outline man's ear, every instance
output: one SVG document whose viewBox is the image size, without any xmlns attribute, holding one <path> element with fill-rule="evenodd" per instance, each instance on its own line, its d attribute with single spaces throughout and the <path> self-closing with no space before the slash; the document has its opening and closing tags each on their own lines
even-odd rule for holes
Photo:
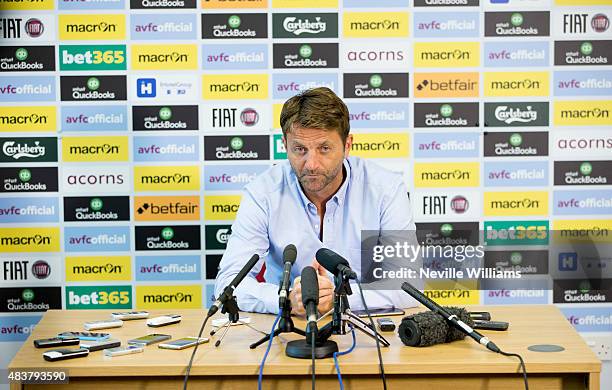
<svg viewBox="0 0 612 390">
<path fill-rule="evenodd" d="M 345 145 L 345 157 L 348 157 L 352 146 L 353 140 L 353 135 L 351 134 L 349 134 L 346 140 Z"/>
</svg>

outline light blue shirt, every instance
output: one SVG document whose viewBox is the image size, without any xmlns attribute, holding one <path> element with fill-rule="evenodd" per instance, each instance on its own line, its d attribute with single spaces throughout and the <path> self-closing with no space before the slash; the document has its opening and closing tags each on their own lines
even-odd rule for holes
<svg viewBox="0 0 612 390">
<path fill-rule="evenodd" d="M 304 194 L 297 178 L 287 160 L 267 170 L 246 186 L 227 247 L 220 263 L 218 275 L 215 282 L 215 297 L 224 289 L 254 253 L 259 254 L 262 258 L 236 289 L 235 293 L 240 310 L 267 313 L 278 313 L 278 291 L 283 269 L 282 253 L 286 245 L 293 244 L 297 247 L 297 258 L 292 268 L 291 280 L 300 275 L 303 268 L 311 264 L 318 249 L 325 247 L 336 252 L 348 260 L 352 269 L 360 276 L 361 230 L 415 230 L 408 193 L 400 175 L 392 172 L 370 161 L 354 157 L 349 157 L 343 161 L 347 176 L 338 191 L 326 204 L 323 226 L 322 240 L 319 239 L 320 221 L 316 207 Z M 402 308 L 415 306 L 415 301 L 402 290 L 363 290 L 368 307 L 397 307 Z M 363 309 L 356 285 L 352 285 L 353 294 L 348 297 L 351 309 Z M 265 283 L 259 283 L 255 278 L 265 261 Z"/>
</svg>

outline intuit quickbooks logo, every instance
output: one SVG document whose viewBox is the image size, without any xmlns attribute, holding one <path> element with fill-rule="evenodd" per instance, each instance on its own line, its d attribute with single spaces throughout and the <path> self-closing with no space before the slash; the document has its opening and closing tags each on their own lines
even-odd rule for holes
<svg viewBox="0 0 612 390">
<path fill-rule="evenodd" d="M 127 93 L 126 76 L 60 76 L 61 92 L 61 101 L 84 101 L 127 100 Z"/>
<path fill-rule="evenodd" d="M 273 67 L 276 68 L 338 68 L 339 60 L 337 43 L 305 43 L 301 44 L 273 44 Z"/>
<path fill-rule="evenodd" d="M 201 249 L 200 229 L 200 225 L 174 225 L 170 226 L 135 226 L 136 244 L 136 251 L 165 250 L 197 250 Z"/>
<path fill-rule="evenodd" d="M 177 106 L 171 105 L 166 106 L 132 106 L 132 117 L 133 129 L 136 131 L 161 131 L 184 130 L 198 130 L 198 107 L 194 105 Z"/>
<path fill-rule="evenodd" d="M 484 137 L 484 156 L 501 156 L 508 157 L 531 156 L 548 156 L 548 132 L 485 132 Z"/>
<path fill-rule="evenodd" d="M 0 288 L 0 312 L 7 313 L 32 312 L 43 312 L 52 309 L 62 309 L 61 298 L 61 287 L 27 287 L 25 288 Z"/>
<path fill-rule="evenodd" d="M 97 252 L 130 251 L 130 228 L 126 226 L 118 226 L 116 227 L 66 227 L 64 230 L 64 247 L 66 252 Z"/>
<path fill-rule="evenodd" d="M 587 41 L 555 41 L 555 65 L 609 65 L 612 61 L 612 54 L 610 54 L 612 49 L 612 40 L 589 40 Z"/>
<path fill-rule="evenodd" d="M 518 36 L 522 37 L 529 36 L 550 36 L 550 12 L 546 11 L 531 11 L 527 12 L 485 12 L 485 36 L 488 37 L 492 36 L 497 37 Z"/>
<path fill-rule="evenodd" d="M 478 127 L 479 123 L 479 114 L 478 103 L 415 103 L 414 108 L 414 123 L 415 127 Z"/>
<path fill-rule="evenodd" d="M 94 309 L 132 309 L 132 286 L 66 286 L 66 309 L 71 310 Z"/>
<path fill-rule="evenodd" d="M 408 97 L 409 80 L 408 73 L 379 73 L 375 74 L 367 73 L 344 73 L 344 98 L 393 98 Z"/>
<path fill-rule="evenodd" d="M 196 0 L 130 0 L 130 8 L 133 9 L 196 9 Z"/>
<path fill-rule="evenodd" d="M 270 156 L 269 136 L 258 135 L 256 136 L 253 135 L 249 136 L 204 136 L 204 157 L 205 161 L 238 160 L 268 160 Z"/>
<path fill-rule="evenodd" d="M 267 38 L 267 14 L 263 13 L 243 14 L 216 14 L 206 13 L 202 15 L 202 39 L 253 38 Z"/>
<path fill-rule="evenodd" d="M 136 256 L 135 263 L 136 264 L 135 273 L 137 281 L 152 281 L 175 280 L 201 280 L 201 259 L 199 255 L 190 255 L 188 256 Z"/>
<path fill-rule="evenodd" d="M 610 169 L 612 165 L 612 161 L 555 161 L 554 166 L 555 185 L 604 185 L 612 183 L 612 172 Z"/>
<path fill-rule="evenodd" d="M 58 171 L 57 167 L 29 167 L 27 168 L 0 168 L 0 182 L 2 185 L 0 192 L 58 192 Z"/>
<path fill-rule="evenodd" d="M 102 221 L 129 221 L 130 217 L 129 206 L 129 196 L 90 196 L 88 197 L 64 197 L 64 221 L 79 222 Z"/>
<path fill-rule="evenodd" d="M 2 46 L 0 49 L 0 72 L 8 72 L 25 71 L 29 72 L 36 71 L 55 71 L 55 53 L 54 46 Z"/>
</svg>

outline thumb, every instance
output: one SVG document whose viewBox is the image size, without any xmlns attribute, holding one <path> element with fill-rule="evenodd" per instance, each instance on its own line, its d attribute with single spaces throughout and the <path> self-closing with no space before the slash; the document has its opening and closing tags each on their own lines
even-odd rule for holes
<svg viewBox="0 0 612 390">
<path fill-rule="evenodd" d="M 312 266 L 316 270 L 318 274 L 322 276 L 326 276 L 327 274 L 327 270 L 315 259 L 313 259 Z"/>
</svg>

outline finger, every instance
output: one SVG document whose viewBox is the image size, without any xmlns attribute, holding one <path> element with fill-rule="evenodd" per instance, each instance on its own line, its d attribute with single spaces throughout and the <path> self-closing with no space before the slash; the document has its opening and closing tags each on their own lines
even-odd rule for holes
<svg viewBox="0 0 612 390">
<path fill-rule="evenodd" d="M 317 271 L 318 275 L 327 275 L 327 272 L 323 266 L 315 259 L 313 259 L 312 265 L 315 270 Z"/>
</svg>

